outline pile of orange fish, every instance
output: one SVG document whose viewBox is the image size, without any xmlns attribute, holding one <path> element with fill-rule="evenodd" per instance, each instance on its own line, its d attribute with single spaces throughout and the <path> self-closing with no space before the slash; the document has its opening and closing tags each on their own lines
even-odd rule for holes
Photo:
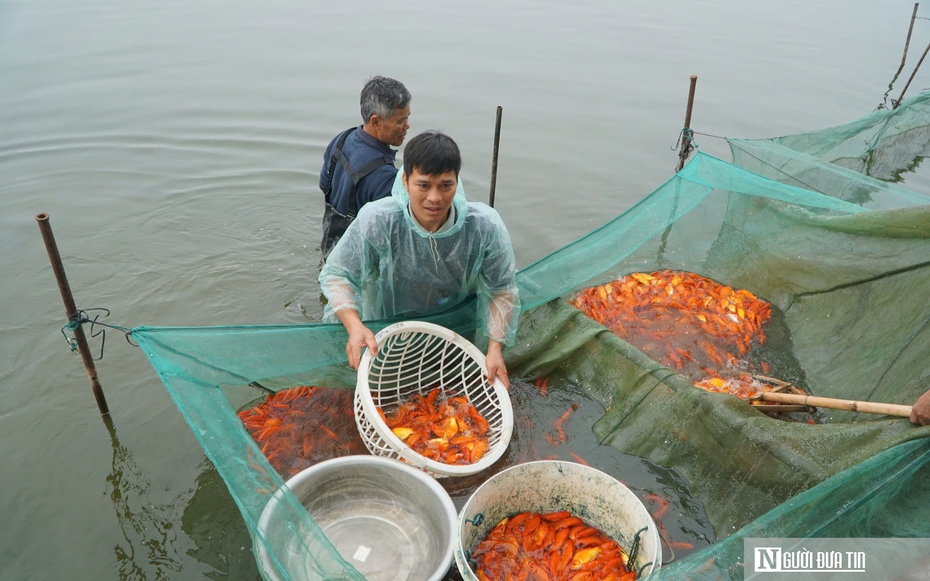
<svg viewBox="0 0 930 581">
<path fill-rule="evenodd" d="M 452 465 L 464 465 L 477 463 L 488 450 L 490 428 L 488 422 L 464 396 L 440 397 L 440 390 L 437 386 L 426 396 L 415 394 L 404 403 L 389 417 L 378 407 L 381 418 L 394 434 L 415 452 L 429 459 Z"/>
<path fill-rule="evenodd" d="M 502 520 L 472 552 L 471 557 L 475 562 L 476 575 L 480 581 L 522 581 L 526 580 L 565 581 L 634 581 L 637 577 L 628 564 L 629 557 L 622 547 L 600 530 L 565 511 L 548 513 L 523 512 Z"/>
<path fill-rule="evenodd" d="M 771 305 L 748 291 L 729 287 L 693 273 L 666 270 L 659 272 L 630 274 L 610 283 L 585 289 L 572 300 L 572 304 L 657 361 L 676 370 L 702 388 L 747 397 L 761 390 L 748 374 L 754 366 L 747 357 L 754 345 L 762 345 L 765 340 L 764 325 L 771 317 Z M 763 361 L 759 370 L 768 374 L 768 367 Z"/>
<path fill-rule="evenodd" d="M 269 396 L 260 404 L 242 411 L 238 415 L 244 426 L 259 446 L 275 470 L 286 479 L 303 469 L 325 460 L 341 456 L 368 453 L 355 425 L 352 390 L 303 386 L 282 390 Z"/>
</svg>

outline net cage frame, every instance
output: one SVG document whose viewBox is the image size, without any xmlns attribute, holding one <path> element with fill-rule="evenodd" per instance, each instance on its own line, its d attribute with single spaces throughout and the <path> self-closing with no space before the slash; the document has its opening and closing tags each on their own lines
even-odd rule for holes
<svg viewBox="0 0 930 581">
<path fill-rule="evenodd" d="M 686 167 L 611 221 L 516 272 L 526 319 L 515 344 L 505 352 L 508 369 L 520 377 L 537 377 L 559 367 L 569 354 L 589 395 L 600 401 L 617 403 L 593 427 L 603 443 L 663 466 L 675 466 L 704 505 L 721 504 L 708 518 L 718 535 L 735 539 L 753 520 L 771 512 L 775 523 L 784 520 L 784 511 L 795 507 L 804 526 L 783 528 L 794 537 L 810 535 L 806 522 L 817 519 L 818 500 L 799 494 L 838 472 L 855 485 L 859 473 L 842 473 L 905 441 L 930 439 L 930 427 L 913 427 L 906 419 L 853 422 L 845 416 L 823 426 L 793 425 L 763 439 L 757 436 L 773 421 L 726 395 L 702 392 L 561 302 L 574 290 L 624 274 L 643 251 L 660 253 L 662 269 L 684 264 L 692 271 L 740 287 L 781 306 L 817 308 L 812 301 L 828 302 L 835 292 L 860 293 L 863 310 L 883 298 L 925 296 L 925 279 L 904 276 L 925 267 L 930 237 L 930 207 L 915 194 L 853 175 L 855 185 L 883 192 L 875 204 L 845 197 L 832 188 L 807 189 L 772 180 L 748 168 L 698 152 Z M 291 549 L 306 552 L 315 564 L 310 579 L 361 578 L 350 562 L 343 560 L 289 490 L 284 496 L 293 516 L 289 528 L 267 538 L 255 532 L 255 524 L 272 494 L 283 482 L 240 422 L 230 401 L 219 388 L 259 382 L 278 388 L 317 383 L 351 389 L 355 383 L 345 363 L 346 330 L 339 324 L 314 323 L 298 325 L 247 325 L 212 327 L 135 327 L 131 332 L 228 488 L 256 544 L 264 543 L 272 553 Z M 681 218 L 701 221 L 707 198 L 717 197 L 721 215 L 737 200 L 746 216 L 760 207 L 799 228 L 816 230 L 857 257 L 841 280 L 819 275 L 822 251 L 819 246 L 801 261 L 792 237 L 764 228 L 766 248 L 774 241 L 785 249 L 766 258 L 783 267 L 782 276 L 757 279 L 758 270 L 749 261 L 735 262 L 721 276 L 705 257 L 721 235 L 711 232 L 706 245 L 695 247 Z M 888 346 L 884 339 L 868 345 L 889 351 L 875 354 L 877 364 L 887 361 L 874 400 L 914 399 L 920 378 L 906 370 L 926 360 L 928 324 L 909 314 L 916 328 L 900 337 L 903 346 Z M 862 344 L 855 336 L 885 320 L 871 317 L 820 358 L 817 385 L 846 387 L 827 355 L 851 353 Z M 695 437 L 675 441 L 683 445 L 674 450 L 647 436 L 655 432 L 688 428 L 729 446 L 730 454 L 699 455 Z M 718 553 L 716 564 L 703 551 L 688 557 L 693 579 L 742 578 L 742 568 L 730 576 Z M 466 334 L 477 328 L 473 301 L 427 319 Z M 590 381 L 601 376 L 595 359 L 612 351 L 624 355 L 610 372 L 628 378 L 622 402 L 611 399 L 617 392 L 616 382 Z M 808 149 L 804 160 L 845 181 L 851 177 Z M 889 252 L 865 256 L 850 241 L 887 242 Z M 733 469 L 740 489 L 752 493 L 750 506 L 720 482 Z M 857 355 L 845 358 L 860 374 L 874 366 Z M 893 286 L 871 301 L 870 280 Z M 806 345 L 828 345 L 810 324 Z M 754 242 L 738 227 L 727 244 Z M 854 487 L 848 494 L 851 501 L 865 501 L 871 493 Z M 720 544 L 714 545 L 737 561 L 741 547 Z M 924 502 L 897 515 L 921 513 Z M 926 536 L 925 521 L 909 523 Z M 823 447 L 808 445 L 815 430 Z M 894 114 L 897 118 L 908 112 L 908 100 Z M 765 156 L 763 162 L 782 168 L 782 162 Z M 905 325 L 899 316 L 883 327 Z M 373 330 L 392 321 L 371 321 Z M 666 579 L 683 570 L 670 567 Z M 674 420 L 667 410 L 683 410 Z M 801 361 L 810 381 L 811 366 Z M 799 337 L 788 320 L 794 342 Z M 770 292 L 756 292 L 763 283 Z"/>
<path fill-rule="evenodd" d="M 478 348 L 458 333 L 436 324 L 420 321 L 403 321 L 384 328 L 375 337 L 378 344 L 377 357 L 365 348 L 360 362 L 354 398 L 355 418 L 362 439 L 371 454 L 402 460 L 437 477 L 455 477 L 475 474 L 489 467 L 507 451 L 513 432 L 513 410 L 508 391 L 499 378 L 488 383 L 485 357 Z M 487 451 L 476 463 L 464 465 L 452 465 L 426 458 L 413 450 L 391 431 L 378 412 L 378 407 L 388 413 L 416 394 L 424 396 L 436 387 L 440 387 L 440 397 L 463 395 L 488 422 L 490 435 Z"/>
</svg>

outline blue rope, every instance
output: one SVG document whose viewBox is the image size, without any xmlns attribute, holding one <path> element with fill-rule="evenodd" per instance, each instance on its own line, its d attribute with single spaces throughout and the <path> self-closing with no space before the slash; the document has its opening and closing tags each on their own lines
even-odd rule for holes
<svg viewBox="0 0 930 581">
<path fill-rule="evenodd" d="M 68 322 L 61 328 L 61 332 L 69 346 L 71 352 L 77 351 L 79 345 L 77 340 L 73 335 L 73 333 L 85 323 L 90 323 L 89 335 L 93 338 L 101 336 L 100 356 L 94 359 L 96 361 L 102 360 L 106 336 L 104 328 L 94 333 L 94 326 L 96 325 L 117 330 L 124 334 L 128 343 L 138 348 L 138 345 L 132 342 L 130 337 L 132 333 L 132 329 L 117 325 L 100 322 L 98 318 L 109 316 L 110 310 L 103 308 L 93 308 L 85 310 L 79 309 L 76 314 L 70 317 Z M 92 320 L 88 318 L 88 311 L 102 311 L 105 313 L 97 314 Z M 72 337 L 67 334 L 72 333 Z"/>
<path fill-rule="evenodd" d="M 72 332 L 80 326 L 80 320 L 76 323 L 69 323 L 61 328 L 61 332 L 69 346 L 71 353 L 78 349 L 78 344 L 77 340 L 73 337 L 69 337 L 66 333 L 66 329 Z"/>
<path fill-rule="evenodd" d="M 682 141 L 683 136 L 688 139 L 691 145 L 696 150 L 699 146 L 694 139 L 694 133 L 690 127 L 684 127 L 679 133 L 674 145 L 669 148 L 673 151 L 678 149 Z"/>
</svg>

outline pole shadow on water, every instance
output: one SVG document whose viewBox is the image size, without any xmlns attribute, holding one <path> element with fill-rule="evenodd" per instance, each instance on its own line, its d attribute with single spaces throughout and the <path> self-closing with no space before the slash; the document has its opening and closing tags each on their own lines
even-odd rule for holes
<svg viewBox="0 0 930 581">
<path fill-rule="evenodd" d="M 124 540 L 113 547 L 118 567 L 118 580 L 151 580 L 186 579 L 203 577 L 209 579 L 261 581 L 251 550 L 251 540 L 241 516 L 213 465 L 205 459 L 194 490 L 184 490 L 166 503 L 153 503 L 150 498 L 153 494 L 151 482 L 136 462 L 131 451 L 121 443 L 110 415 L 103 417 L 110 437 L 112 452 L 111 470 L 107 477 L 108 491 Z M 209 567 L 198 567 L 196 572 L 189 570 L 190 557 Z M 187 534 L 195 548 L 185 550 Z"/>
</svg>

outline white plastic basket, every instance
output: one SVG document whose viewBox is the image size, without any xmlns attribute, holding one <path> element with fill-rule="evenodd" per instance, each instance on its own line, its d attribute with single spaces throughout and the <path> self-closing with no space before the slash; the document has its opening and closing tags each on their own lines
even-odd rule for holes
<svg viewBox="0 0 930 581">
<path fill-rule="evenodd" d="M 491 385 L 488 381 L 484 355 L 472 343 L 450 330 L 435 324 L 413 321 L 396 323 L 385 328 L 376 335 L 378 355 L 373 358 L 367 348 L 361 358 L 354 401 L 356 422 L 363 440 L 372 454 L 401 460 L 437 476 L 462 476 L 474 474 L 490 466 L 503 455 L 511 439 L 513 427 L 513 412 L 508 392 L 498 378 Z M 451 465 L 429 459 L 415 452 L 391 431 L 378 414 L 378 406 L 388 415 L 414 394 L 426 395 L 437 386 L 441 388 L 441 395 L 464 395 L 490 425 L 488 451 L 478 462 L 468 465 Z"/>
</svg>

